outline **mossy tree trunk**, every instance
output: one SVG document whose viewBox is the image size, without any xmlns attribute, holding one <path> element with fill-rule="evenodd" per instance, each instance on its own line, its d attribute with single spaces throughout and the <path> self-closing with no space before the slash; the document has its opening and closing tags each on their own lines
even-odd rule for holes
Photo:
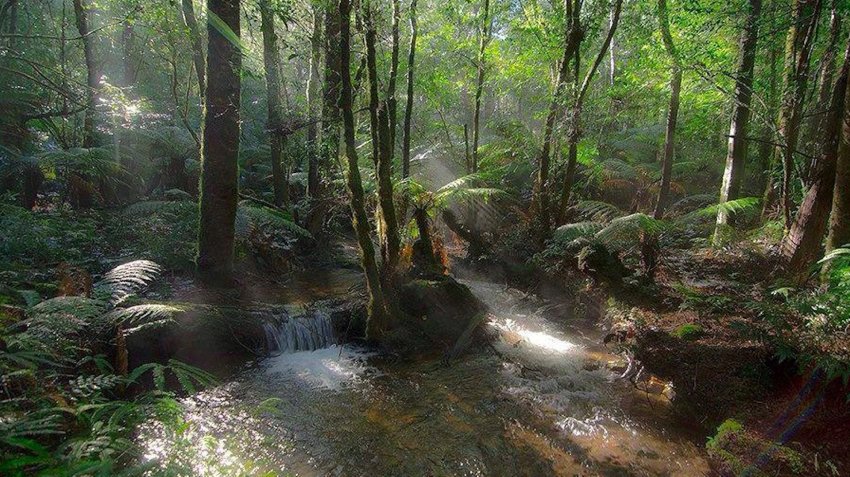
<svg viewBox="0 0 850 477">
<path fill-rule="evenodd" d="M 732 118 L 729 132 L 727 156 L 720 193 L 719 202 L 722 203 L 739 198 L 749 143 L 748 138 L 749 124 L 753 85 L 753 71 L 757 47 L 758 25 L 761 7 L 761 0 L 750 0 L 750 5 L 744 30 L 741 36 L 739 58 L 733 102 Z M 715 243 L 719 243 L 722 233 L 722 229 L 729 221 L 728 213 L 724 208 L 720 208 L 716 218 Z"/>
<path fill-rule="evenodd" d="M 672 167 L 675 157 L 675 142 L 682 78 L 682 69 L 678 53 L 670 32 L 669 18 L 666 0 L 658 0 L 657 11 L 663 44 L 672 64 L 670 86 L 671 91 L 666 122 L 663 155 L 661 163 L 661 181 L 653 215 L 654 219 L 662 219 L 669 201 Z"/>
<path fill-rule="evenodd" d="M 350 25 L 351 5 L 349 0 L 339 0 L 340 33 L 339 38 L 341 90 L 340 95 L 340 107 L 342 114 L 347 165 L 346 182 L 349 193 L 353 224 L 361 254 L 361 263 L 366 279 L 367 291 L 369 295 L 367 333 L 367 339 L 380 339 L 384 331 L 388 319 L 388 315 L 369 229 L 369 225 L 358 162 L 355 138 L 355 129 L 350 68 Z"/>
<path fill-rule="evenodd" d="M 418 32 L 416 13 L 417 0 L 411 0 L 409 12 L 411 33 L 408 56 L 406 106 L 403 125 L 402 156 L 402 178 L 408 178 L 410 173 L 411 129 L 412 115 L 414 96 L 415 51 Z M 464 130 L 466 135 L 467 128 L 464 124 Z"/>
<path fill-rule="evenodd" d="M 339 119 L 340 75 L 340 68 L 339 33 L 340 25 L 337 6 L 331 2 L 326 8 L 324 20 L 324 34 L 323 38 L 325 47 L 324 64 L 323 102 L 322 109 L 322 154 L 321 159 L 325 164 L 320 164 L 320 168 L 330 169 L 339 156 Z"/>
<path fill-rule="evenodd" d="M 100 99 L 100 79 L 101 75 L 95 45 L 95 40 L 89 20 L 89 6 L 85 0 L 73 0 L 76 24 L 83 46 L 87 80 L 86 81 L 87 106 L 85 111 L 83 137 L 83 147 L 92 147 L 96 145 L 95 132 L 96 124 L 96 109 Z"/>
<path fill-rule="evenodd" d="M 204 101 L 203 133 L 201 159 L 199 246 L 197 262 L 197 271 L 200 279 L 211 284 L 232 285 L 234 250 L 234 224 L 238 198 L 238 185 L 237 181 L 240 132 L 241 53 L 239 48 L 240 22 L 240 0 L 207 0 L 208 15 L 215 15 L 217 20 L 208 22 L 207 89 Z"/>
<path fill-rule="evenodd" d="M 198 26 L 193 4 L 193 0 L 181 0 L 181 12 L 184 23 L 187 28 L 192 49 L 192 58 L 198 83 L 199 94 L 202 98 L 205 93 L 205 77 L 206 71 L 202 40 Z"/>
<path fill-rule="evenodd" d="M 833 205 L 833 200 L 839 151 L 839 138 L 842 134 L 842 122 L 848 119 L 845 113 L 845 103 L 850 65 L 850 43 L 849 41 L 841 70 L 834 85 L 828 113 L 822 134 L 821 156 L 811 185 L 782 244 L 781 252 L 790 275 L 798 284 L 807 278 L 809 269 L 819 256 Z M 839 187 L 846 188 L 848 184 L 839 184 Z"/>
<path fill-rule="evenodd" d="M 267 104 L 268 112 L 266 129 L 269 131 L 274 199 L 274 204 L 278 206 L 288 205 L 289 201 L 288 174 L 282 162 L 284 139 L 281 134 L 280 130 L 282 123 L 280 73 L 280 64 L 274 14 L 270 0 L 261 0 L 260 4 L 261 22 L 261 28 L 263 40 L 263 54 L 267 94 Z"/>
<path fill-rule="evenodd" d="M 486 66 L 486 48 L 490 41 L 491 34 L 490 4 L 489 0 L 483 0 L 482 10 L 481 14 L 482 18 L 479 28 L 479 44 L 477 60 L 477 70 L 472 129 L 472 151 L 470 169 L 467 173 L 478 173 L 479 156 L 480 130 L 481 100 L 485 78 Z"/>
<path fill-rule="evenodd" d="M 320 113 L 320 92 L 321 76 L 320 69 L 322 40 L 321 35 L 323 14 L 320 5 L 313 5 L 313 18 L 312 31 L 310 36 L 311 50 L 307 91 L 307 99 L 309 116 L 311 121 Z M 319 163 L 320 154 L 318 138 L 318 124 L 314 122 L 309 125 L 307 129 L 308 161 L 308 172 L 307 193 L 308 197 L 318 197 L 320 184 Z"/>
</svg>

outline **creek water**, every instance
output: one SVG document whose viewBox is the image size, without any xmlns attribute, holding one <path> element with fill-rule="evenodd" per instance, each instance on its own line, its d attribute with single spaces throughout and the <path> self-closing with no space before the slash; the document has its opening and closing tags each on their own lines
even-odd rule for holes
<svg viewBox="0 0 850 477">
<path fill-rule="evenodd" d="M 705 475 L 711 473 L 699 447 L 687 438 L 686 431 L 667 419 L 669 402 L 663 396 L 641 393 L 605 365 L 615 357 L 598 344 L 602 332 L 578 320 L 555 319 L 548 304 L 502 285 L 481 281 L 465 282 L 492 310 L 488 325 L 500 333 L 493 347 L 470 351 L 447 366 L 439 362 L 402 362 L 356 346 L 334 344 L 319 313 L 317 323 L 296 322 L 279 328 L 279 354 L 252 365 L 225 384 L 181 400 L 177 426 L 150 422 L 138 435 L 146 451 L 145 459 L 158 460 L 178 474 L 205 475 L 477 476 L 548 475 Z"/>
</svg>

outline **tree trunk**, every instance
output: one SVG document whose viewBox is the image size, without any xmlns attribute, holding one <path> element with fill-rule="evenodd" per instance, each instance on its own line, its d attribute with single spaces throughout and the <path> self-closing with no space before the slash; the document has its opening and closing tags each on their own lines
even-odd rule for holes
<svg viewBox="0 0 850 477">
<path fill-rule="evenodd" d="M 481 99 L 485 75 L 485 56 L 486 48 L 490 40 L 491 31 L 490 26 L 490 5 L 489 0 L 483 0 L 483 17 L 479 33 L 479 47 L 477 61 L 477 73 L 475 94 L 474 101 L 474 109 L 472 129 L 473 129 L 472 152 L 472 174 L 478 171 L 479 154 L 478 150 L 480 137 L 480 119 Z"/>
<path fill-rule="evenodd" d="M 121 84 L 125 87 L 130 87 L 135 83 L 136 75 L 135 66 L 132 59 L 132 52 L 135 38 L 133 22 L 128 18 L 123 22 L 122 37 L 122 61 L 123 67 Z"/>
<path fill-rule="evenodd" d="M 653 215 L 655 219 L 662 219 L 669 199 L 671 175 L 675 152 L 675 138 L 682 78 L 682 70 L 678 54 L 672 39 L 669 26 L 669 21 L 666 0 L 658 0 L 658 14 L 663 43 L 672 64 L 670 88 L 671 92 L 667 119 L 663 152 L 661 182 L 655 209 Z"/>
<path fill-rule="evenodd" d="M 727 156 L 719 200 L 720 204 L 739 198 L 742 179 L 744 172 L 749 141 L 747 140 L 753 87 L 753 71 L 757 47 L 758 29 L 758 23 L 761 7 L 761 0 L 750 0 L 750 8 L 740 43 L 739 60 L 736 77 L 736 85 L 733 100 L 732 118 L 729 132 Z M 722 234 L 722 229 L 729 221 L 728 212 L 722 207 L 718 210 L 714 240 L 714 244 L 719 244 Z"/>
<path fill-rule="evenodd" d="M 406 106 L 404 118 L 403 129 L 402 160 L 402 177 L 407 178 L 410 174 L 411 126 L 414 97 L 413 93 L 414 89 L 415 53 L 418 30 L 416 12 L 417 0 L 411 0 L 409 13 L 410 19 L 411 36 L 408 57 Z"/>
<path fill-rule="evenodd" d="M 572 113 L 571 132 L 568 138 L 569 157 L 561 193 L 558 215 L 558 226 L 565 220 L 575 173 L 577 157 L 577 146 L 581 137 L 580 121 L 584 98 L 589 88 L 590 83 L 606 54 L 619 23 L 623 0 L 615 0 L 610 27 L 602 46 L 590 68 L 587 72 L 575 97 Z M 576 5 L 581 5 L 577 0 Z"/>
<path fill-rule="evenodd" d="M 759 160 L 764 172 L 764 180 L 760 187 L 763 192 L 761 219 L 765 221 L 775 201 L 775 194 L 773 176 L 773 171 L 776 161 L 776 148 L 773 144 L 775 140 L 775 130 L 778 105 L 776 64 L 779 56 L 779 48 L 771 42 L 769 57 L 769 78 L 766 102 L 767 106 L 766 120 L 761 134 L 762 138 L 759 147 Z M 776 15 L 772 7 L 768 28 L 772 31 L 776 28 Z"/>
<path fill-rule="evenodd" d="M 313 23 L 311 37 L 311 50 L 310 69 L 307 90 L 307 99 L 309 115 L 311 119 L 318 115 L 320 102 L 319 97 L 320 77 L 319 64 L 321 60 L 321 29 L 322 23 L 321 7 L 313 6 Z M 318 127 L 317 122 L 309 125 L 307 129 L 308 161 L 308 173 L 307 196 L 316 198 L 319 194 L 320 177 L 319 170 Z"/>
<path fill-rule="evenodd" d="M 200 34 L 193 6 L 193 0 L 181 0 L 181 12 L 184 23 L 188 30 L 192 51 L 192 58 L 198 82 L 199 92 L 199 96 L 203 97 L 205 94 L 205 77 L 206 71 L 202 40 Z"/>
<path fill-rule="evenodd" d="M 95 40 L 88 21 L 88 7 L 85 3 L 86 0 L 73 0 L 77 29 L 82 38 L 87 75 L 87 107 L 84 119 L 84 126 L 83 147 L 95 147 L 95 121 L 96 108 L 100 101 L 100 73 L 95 50 Z"/>
<path fill-rule="evenodd" d="M 539 161 L 536 180 L 534 186 L 533 208 L 532 212 L 537 222 L 536 231 L 540 240 L 548 236 L 550 228 L 550 210 L 548 194 L 548 178 L 550 166 L 550 155 L 551 145 L 559 110 L 563 106 L 564 92 L 569 73 L 569 65 L 571 60 L 580 46 L 584 33 L 578 19 L 579 11 L 571 15 L 572 9 L 570 0 L 565 0 L 565 9 L 567 21 L 564 48 L 557 75 L 555 88 L 550 102 L 545 125 L 541 154 Z"/>
<path fill-rule="evenodd" d="M 783 241 L 781 251 L 787 270 L 796 283 L 803 283 L 808 276 L 809 268 L 819 256 L 831 210 L 835 186 L 839 144 L 839 137 L 842 131 L 842 121 L 845 117 L 845 99 L 848 82 L 848 69 L 850 69 L 850 43 L 849 41 L 842 67 L 834 86 L 828 115 L 824 124 L 822 153 L 813 182 L 806 195 L 789 232 Z"/>
<path fill-rule="evenodd" d="M 280 74 L 280 65 L 274 15 L 270 0 L 260 0 L 261 28 L 263 39 L 263 54 L 267 92 L 267 103 L 268 111 L 266 128 L 269 132 L 269 138 L 271 151 L 272 177 L 274 196 L 274 204 L 279 207 L 289 205 L 289 190 L 286 170 L 282 162 L 283 144 L 284 140 L 279 130 L 282 125 Z"/>
<path fill-rule="evenodd" d="M 366 332 L 368 339 L 379 339 L 384 332 L 388 316 L 375 258 L 375 254 L 369 231 L 369 224 L 365 206 L 364 194 L 359 169 L 355 138 L 355 130 L 352 99 L 352 88 L 350 70 L 350 20 L 351 6 L 348 0 L 339 0 L 340 30 L 339 38 L 341 87 L 340 108 L 342 112 L 347 164 L 346 182 L 350 198 L 353 226 L 357 236 L 369 299 Z"/>
<path fill-rule="evenodd" d="M 802 184 L 807 189 L 811 184 L 818 167 L 817 163 L 821 152 L 818 147 L 822 145 L 817 143 L 818 133 L 823 130 L 828 112 L 824 110 L 829 103 L 835 71 L 836 58 L 839 47 L 841 32 L 841 18 L 838 12 L 838 0 L 832 0 L 829 37 L 823 54 L 820 59 L 820 68 L 818 72 L 818 82 L 815 107 L 816 111 L 810 115 L 802 143 L 806 151 L 810 151 L 811 159 L 803 170 Z"/>
<path fill-rule="evenodd" d="M 239 0 L 207 0 L 208 11 L 218 17 L 222 23 L 208 23 L 208 53 L 207 89 L 205 97 L 200 195 L 199 248 L 197 262 L 197 272 L 202 281 L 215 284 L 232 285 L 234 249 L 234 226 L 238 197 L 238 185 L 237 181 L 240 132 L 241 53 L 238 46 L 232 42 L 232 36 L 238 38 L 240 34 L 240 17 Z"/>
<path fill-rule="evenodd" d="M 850 244 L 850 97 L 845 96 L 843 119 L 841 126 L 841 135 L 838 150 L 833 197 L 832 208 L 830 216 L 829 233 L 826 246 L 828 252 Z"/>
<path fill-rule="evenodd" d="M 319 165 L 329 169 L 339 159 L 339 106 L 340 86 L 339 31 L 339 23 L 338 10 L 332 6 L 327 8 L 325 15 L 324 33 L 325 55 L 322 124 L 322 143 L 323 147 L 322 156 L 324 163 Z"/>
<path fill-rule="evenodd" d="M 790 229 L 792 220 L 792 182 L 794 167 L 794 154 L 797 148 L 802 111 L 808 76 L 809 62 L 821 5 L 820 0 L 793 0 L 791 24 L 786 39 L 785 61 L 783 75 L 783 94 L 778 129 L 782 145 L 777 147 L 777 155 L 781 157 L 783 168 L 782 191 L 781 195 L 783 214 L 785 220 L 786 230 Z"/>
<path fill-rule="evenodd" d="M 395 152 L 397 121 L 397 83 L 399 60 L 400 44 L 399 35 L 400 7 L 399 0 L 392 0 L 392 16 L 391 33 L 392 39 L 390 69 L 388 77 L 387 90 L 387 109 L 389 117 L 389 125 L 388 123 L 389 135 L 390 164 L 393 161 Z"/>
</svg>

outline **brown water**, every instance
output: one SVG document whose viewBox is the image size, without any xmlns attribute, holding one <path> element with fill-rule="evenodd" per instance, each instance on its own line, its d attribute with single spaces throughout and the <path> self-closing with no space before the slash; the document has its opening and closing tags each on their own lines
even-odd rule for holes
<svg viewBox="0 0 850 477">
<path fill-rule="evenodd" d="M 177 429 L 152 422 L 140 435 L 151 459 L 159 459 L 175 473 L 185 475 L 423 476 L 546 475 L 705 475 L 710 472 L 699 448 L 685 438 L 683 432 L 666 419 L 668 403 L 663 396 L 648 395 L 634 389 L 606 367 L 607 361 L 617 359 L 596 344 L 599 332 L 583 323 L 557 321 L 547 313 L 546 304 L 495 283 L 466 282 L 492 310 L 490 323 L 502 336 L 493 348 L 472 352 L 450 364 L 400 362 L 349 346 L 281 355 L 255 364 L 228 383 L 184 400 L 181 409 L 184 425 Z"/>
</svg>

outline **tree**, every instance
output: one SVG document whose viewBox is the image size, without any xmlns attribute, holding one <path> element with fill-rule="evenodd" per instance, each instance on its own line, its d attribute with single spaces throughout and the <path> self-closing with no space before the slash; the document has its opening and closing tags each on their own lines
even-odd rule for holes
<svg viewBox="0 0 850 477">
<path fill-rule="evenodd" d="M 184 23 L 187 29 L 192 49 L 192 59 L 198 83 L 199 90 L 199 94 L 202 98 L 205 93 L 205 63 L 202 40 L 194 11 L 193 0 L 181 0 L 181 12 Z"/>
<path fill-rule="evenodd" d="M 829 218 L 836 184 L 836 170 L 839 152 L 839 138 L 842 134 L 842 123 L 848 119 L 845 115 L 845 106 L 850 66 L 850 41 L 849 39 L 842 66 L 833 88 L 829 109 L 824 125 L 822 139 L 821 156 L 818 161 L 818 169 L 815 173 L 812 183 L 781 246 L 781 251 L 787 269 L 792 278 L 798 283 L 804 281 L 808 274 L 809 268 L 818 258 Z M 838 184 L 839 189 L 847 185 Z"/>
<path fill-rule="evenodd" d="M 480 127 L 481 99 L 485 77 L 486 67 L 486 59 L 485 55 L 487 46 L 490 41 L 492 32 L 490 14 L 490 4 L 489 0 L 483 0 L 483 5 L 481 14 L 482 18 L 479 28 L 479 43 L 477 60 L 476 62 L 477 72 L 474 103 L 474 108 L 472 129 L 473 129 L 471 170 L 466 172 L 473 173 L 478 172 L 479 157 Z"/>
<path fill-rule="evenodd" d="M 234 226 L 238 197 L 237 182 L 240 127 L 241 55 L 240 46 L 240 0 L 207 0 L 208 15 L 207 88 L 204 99 L 203 134 L 201 154 L 200 213 L 197 270 L 199 278 L 208 283 L 220 285 L 232 285 L 234 249 Z"/>
<path fill-rule="evenodd" d="M 322 41 L 321 37 L 322 21 L 323 16 L 321 8 L 317 5 L 313 5 L 312 12 L 312 31 L 310 36 L 311 52 L 307 90 L 306 94 L 308 106 L 308 117 L 315 118 L 319 113 L 320 100 L 319 93 L 321 78 L 320 74 L 321 48 Z M 308 171 L 307 194 L 311 197 L 317 197 L 319 193 L 320 176 L 319 169 L 318 126 L 313 121 L 307 128 Z"/>
<path fill-rule="evenodd" d="M 271 4 L 271 0 L 260 0 L 261 28 L 263 39 L 263 55 L 267 95 L 267 107 L 268 113 L 266 127 L 269 133 L 272 169 L 272 179 L 274 195 L 274 204 L 278 206 L 289 204 L 289 189 L 282 159 L 284 139 L 279 130 L 282 124 L 280 77 L 280 66 L 276 32 L 275 27 L 275 13 Z"/>
<path fill-rule="evenodd" d="M 416 44 L 418 32 L 416 13 L 417 0 L 411 0 L 409 12 L 411 33 L 408 58 L 406 105 L 403 126 L 402 161 L 402 178 L 408 178 L 410 173 L 411 129 L 412 114 L 414 98 L 414 81 Z"/>
<path fill-rule="evenodd" d="M 797 150 L 803 103 L 807 87 L 810 58 L 821 6 L 821 0 L 793 0 L 791 24 L 787 33 L 783 74 L 782 101 L 778 126 L 778 132 L 781 143 L 777 148 L 777 155 L 782 159 L 783 173 L 781 191 L 782 208 L 786 229 L 790 229 L 792 220 L 792 182 L 795 165 L 794 156 Z"/>
<path fill-rule="evenodd" d="M 360 175 L 356 145 L 350 67 L 350 24 L 351 6 L 349 0 L 339 0 L 339 50 L 341 87 L 340 98 L 340 107 L 342 114 L 347 164 L 346 183 L 350 198 L 350 204 L 352 215 L 352 224 L 356 234 L 361 256 L 361 264 L 364 271 L 369 301 L 367 308 L 368 318 L 366 333 L 368 339 L 379 339 L 382 335 L 388 316 L 375 256 L 374 249 L 370 235 L 368 218 L 365 207 L 364 193 Z"/>
<path fill-rule="evenodd" d="M 678 116 L 682 78 L 682 71 L 681 62 L 670 32 L 668 12 L 666 0 L 658 0 L 658 16 L 663 44 L 672 64 L 670 86 L 671 91 L 665 131 L 665 138 L 663 150 L 661 182 L 653 216 L 657 220 L 663 217 L 669 198 L 672 167 L 674 161 L 676 128 Z"/>
<path fill-rule="evenodd" d="M 85 0 L 73 0 L 76 24 L 83 46 L 86 69 L 87 104 L 85 112 L 83 136 L 83 147 L 95 147 L 95 117 L 97 106 L 100 102 L 101 76 L 98 60 L 96 56 L 94 33 L 90 28 L 88 16 L 88 7 Z"/>
<path fill-rule="evenodd" d="M 728 142 L 728 149 L 719 202 L 724 203 L 739 198 L 741 184 L 749 143 L 748 137 L 750 113 L 753 85 L 753 71 L 757 46 L 758 30 L 758 23 L 761 7 L 761 0 L 749 0 L 749 10 L 740 42 L 739 59 L 736 76 L 736 83 L 733 101 L 732 117 Z M 715 244 L 719 243 L 721 235 L 721 228 L 727 224 L 729 219 L 728 212 L 721 206 L 718 210 L 714 240 Z"/>
<path fill-rule="evenodd" d="M 341 81 L 340 72 L 339 30 L 340 26 L 337 7 L 332 2 L 325 9 L 323 42 L 325 46 L 325 54 L 322 114 L 322 158 L 325 167 L 330 167 L 331 162 L 336 160 L 339 155 L 339 107 L 340 85 Z"/>
</svg>

